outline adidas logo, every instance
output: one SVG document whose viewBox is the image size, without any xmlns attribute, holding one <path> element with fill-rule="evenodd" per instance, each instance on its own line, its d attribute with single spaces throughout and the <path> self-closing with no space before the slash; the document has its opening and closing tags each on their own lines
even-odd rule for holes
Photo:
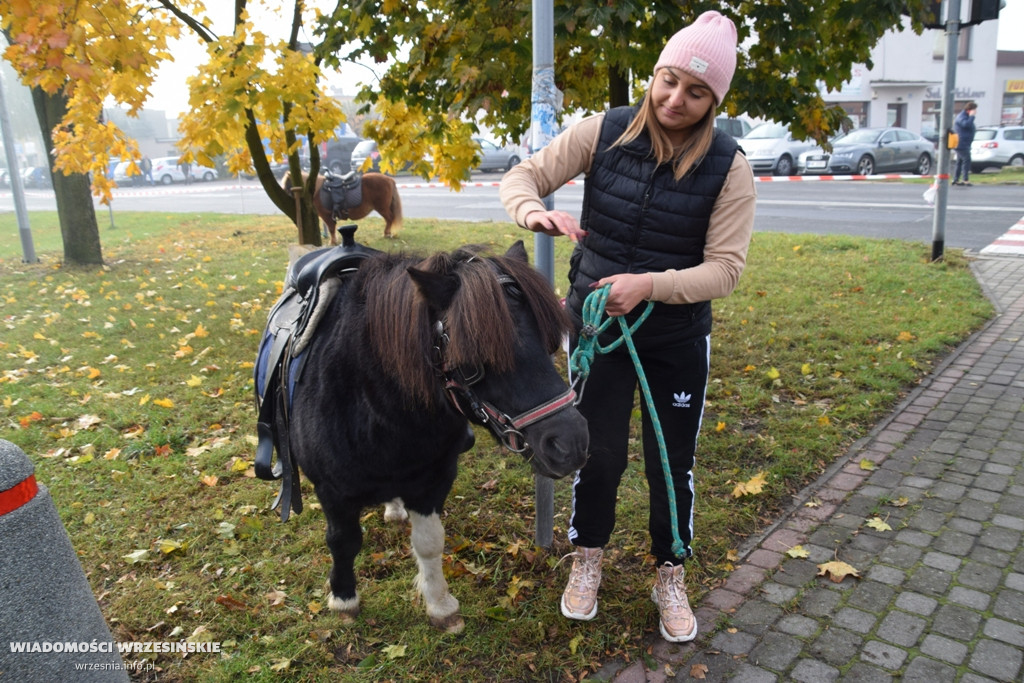
<svg viewBox="0 0 1024 683">
<path fill-rule="evenodd" d="M 672 394 L 674 398 L 673 407 L 686 408 L 690 407 L 690 401 L 693 395 L 683 392 L 682 392 Z"/>
</svg>

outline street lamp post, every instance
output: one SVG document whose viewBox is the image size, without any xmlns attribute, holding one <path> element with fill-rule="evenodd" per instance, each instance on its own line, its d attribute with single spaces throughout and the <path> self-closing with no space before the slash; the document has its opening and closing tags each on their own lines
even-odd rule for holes
<svg viewBox="0 0 1024 683">
<path fill-rule="evenodd" d="M 554 136 L 555 130 L 554 119 L 557 99 L 554 78 L 553 19 L 553 0 L 533 0 L 532 8 L 533 52 L 533 69 L 531 111 L 531 148 L 534 153 L 548 143 Z M 541 547 L 550 547 L 553 539 L 553 479 L 535 474 L 535 543 Z M 537 232 L 534 243 L 534 253 L 535 267 L 548 278 L 549 283 L 553 285 L 554 275 L 553 237 Z M 554 207 L 553 196 L 544 197 L 545 207 L 550 210 Z"/>
<path fill-rule="evenodd" d="M 11 128 L 11 123 L 5 96 L 2 79 L 0 77 L 0 127 L 7 160 L 9 180 L 10 180 L 23 252 L 23 260 L 27 263 L 36 263 L 38 259 L 35 253 L 33 240 L 30 228 L 24 194 L 24 190 L 17 161 L 17 156 Z"/>
</svg>

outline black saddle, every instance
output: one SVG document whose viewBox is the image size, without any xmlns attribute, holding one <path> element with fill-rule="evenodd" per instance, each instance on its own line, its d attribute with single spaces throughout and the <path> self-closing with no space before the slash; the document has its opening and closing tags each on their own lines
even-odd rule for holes
<svg viewBox="0 0 1024 683">
<path fill-rule="evenodd" d="M 361 185 L 362 181 L 362 174 L 357 171 L 351 171 L 345 174 L 334 174 L 329 171 L 324 174 L 324 180 L 320 190 L 320 202 L 330 212 L 332 219 L 336 221 L 349 218 L 348 207 L 356 207 L 362 203 Z"/>
<path fill-rule="evenodd" d="M 326 284 L 354 273 L 365 259 L 381 252 L 358 244 L 353 240 L 357 225 L 347 225 L 340 228 L 342 244 L 336 247 L 312 251 L 296 261 L 287 273 L 284 292 L 271 310 L 260 345 L 254 370 L 254 389 L 258 420 L 257 424 L 258 442 L 255 458 L 255 475 L 262 480 L 282 480 L 281 489 L 271 509 L 280 507 L 281 520 L 286 522 L 292 509 L 298 514 L 302 508 L 298 470 L 289 449 L 288 426 L 292 392 L 301 375 L 307 357 L 306 348 L 315 333 L 319 307 L 330 303 L 320 300 Z M 284 430 L 279 430 L 278 411 L 282 412 Z M 272 463 L 275 448 L 278 454 L 277 463 Z"/>
</svg>

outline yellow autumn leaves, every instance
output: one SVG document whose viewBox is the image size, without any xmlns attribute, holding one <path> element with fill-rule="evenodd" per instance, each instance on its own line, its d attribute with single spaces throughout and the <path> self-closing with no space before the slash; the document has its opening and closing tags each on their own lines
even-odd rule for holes
<svg viewBox="0 0 1024 683">
<path fill-rule="evenodd" d="M 848 563 L 836 559 L 831 561 L 818 564 L 818 576 L 823 576 L 835 583 L 841 583 L 846 577 L 851 576 L 855 578 L 860 578 L 859 570 Z M 892 531 L 892 527 L 878 515 L 865 520 L 865 526 L 880 532 Z M 786 555 L 792 558 L 798 558 L 805 559 L 810 557 L 810 552 L 801 545 L 796 545 L 786 551 Z M 804 504 L 809 507 L 814 507 L 818 504 L 812 502 Z"/>
<path fill-rule="evenodd" d="M 749 495 L 756 495 L 762 493 L 763 489 L 766 484 L 766 473 L 762 471 L 757 473 L 754 477 L 744 482 L 739 482 L 735 484 L 732 493 L 732 497 L 739 498 Z"/>
</svg>

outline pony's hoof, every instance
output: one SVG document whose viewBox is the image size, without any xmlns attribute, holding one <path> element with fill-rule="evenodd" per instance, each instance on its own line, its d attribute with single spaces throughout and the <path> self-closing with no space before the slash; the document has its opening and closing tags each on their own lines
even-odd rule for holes
<svg viewBox="0 0 1024 683">
<path fill-rule="evenodd" d="M 463 631 L 465 624 L 460 615 L 457 612 L 442 618 L 436 617 L 430 617 L 430 622 L 433 627 L 448 633 L 457 634 Z"/>
</svg>

